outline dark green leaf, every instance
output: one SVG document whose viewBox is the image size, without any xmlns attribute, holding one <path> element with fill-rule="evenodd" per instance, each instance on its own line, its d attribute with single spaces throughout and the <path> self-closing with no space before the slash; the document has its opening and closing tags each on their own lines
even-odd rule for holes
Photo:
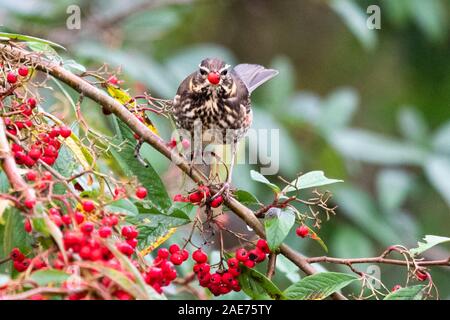
<svg viewBox="0 0 450 320">
<path fill-rule="evenodd" d="M 342 273 L 332 272 L 326 272 L 322 273 L 319 273 L 305 277 L 298 282 L 285 289 L 284 294 L 288 299 L 297 300 L 321 300 L 327 297 L 333 293 L 343 288 L 359 278 L 355 277 L 357 276 Z"/>
<path fill-rule="evenodd" d="M 11 40 L 18 40 L 30 42 L 34 42 L 41 43 L 56 47 L 61 49 L 66 50 L 64 47 L 58 44 L 51 41 L 42 39 L 40 38 L 29 36 L 19 34 L 11 33 L 0 32 L 0 37 L 7 38 Z"/>
<path fill-rule="evenodd" d="M 120 199 L 112 202 L 108 204 L 105 208 L 106 209 L 110 212 L 122 213 L 126 213 L 128 215 L 137 215 L 139 212 L 136 206 L 128 199 Z"/>
<path fill-rule="evenodd" d="M 3 223 L 0 226 L 0 257 L 7 257 L 12 249 L 17 246 L 22 252 L 27 253 L 29 252 L 32 243 L 32 239 L 30 235 L 24 231 L 24 218 L 21 214 L 17 209 L 13 207 L 9 207 L 4 211 L 2 218 Z M 0 272 L 8 273 L 12 272 L 11 263 L 7 263 L 0 265 Z"/>
<path fill-rule="evenodd" d="M 256 197 L 251 193 L 247 191 L 243 190 L 237 190 L 234 194 L 235 198 L 240 202 L 245 205 L 256 205 L 260 203 Z"/>
<path fill-rule="evenodd" d="M 266 236 L 269 247 L 271 251 L 275 251 L 283 241 L 285 239 L 295 222 L 295 213 L 289 208 L 284 209 L 282 210 L 278 208 L 271 208 L 266 214 L 264 221 Z"/>
<path fill-rule="evenodd" d="M 241 266 L 242 271 L 239 277 L 239 283 L 242 289 L 247 295 L 253 299 L 258 300 L 265 300 L 269 299 L 278 300 L 282 300 L 285 298 L 279 288 L 270 280 L 261 273 L 253 269 Z"/>
<path fill-rule="evenodd" d="M 154 243 L 157 239 L 166 234 L 169 229 L 189 223 L 190 219 L 188 215 L 184 210 L 185 208 L 179 208 L 178 204 L 169 209 L 167 213 L 165 213 L 154 207 L 150 208 L 145 208 L 141 206 L 138 206 L 139 214 L 135 216 L 128 216 L 126 220 L 136 226 L 139 231 L 138 239 L 140 240 L 139 245 L 140 250 Z"/>
<path fill-rule="evenodd" d="M 402 288 L 401 288 L 387 295 L 384 299 L 385 300 L 421 300 L 423 295 L 423 290 L 425 286 L 423 285 L 418 285 L 414 286 Z"/>
<path fill-rule="evenodd" d="M 134 146 L 136 142 L 130 129 L 120 120 L 117 119 L 116 132 L 116 143 L 120 144 L 126 141 L 126 143 L 120 152 L 114 149 L 111 149 L 111 153 L 123 171 L 126 176 L 136 176 L 142 185 L 147 188 L 148 192 L 147 198 L 157 207 L 163 210 L 167 209 L 171 206 L 172 202 L 159 176 L 151 165 L 146 168 L 134 157 Z"/>
</svg>

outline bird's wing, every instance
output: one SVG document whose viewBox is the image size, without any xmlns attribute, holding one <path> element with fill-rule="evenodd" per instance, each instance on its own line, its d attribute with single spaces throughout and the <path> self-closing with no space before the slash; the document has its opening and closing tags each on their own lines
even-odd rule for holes
<svg viewBox="0 0 450 320">
<path fill-rule="evenodd" d="M 252 64 L 239 64 L 233 69 L 246 86 L 249 92 L 250 93 L 258 87 L 267 81 L 276 76 L 279 72 L 273 69 L 267 69 L 260 65 Z"/>
</svg>

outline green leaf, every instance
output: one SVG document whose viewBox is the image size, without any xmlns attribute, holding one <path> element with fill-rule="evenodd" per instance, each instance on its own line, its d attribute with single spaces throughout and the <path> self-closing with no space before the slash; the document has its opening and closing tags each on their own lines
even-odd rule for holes
<svg viewBox="0 0 450 320">
<path fill-rule="evenodd" d="M 265 300 L 269 299 L 278 300 L 283 300 L 285 299 L 282 292 L 280 290 L 275 284 L 261 273 L 253 269 L 242 266 L 241 269 L 241 273 L 239 276 L 239 283 L 243 291 L 251 298 L 257 300 Z"/>
<path fill-rule="evenodd" d="M 410 249 L 410 253 L 416 256 L 433 247 L 442 243 L 449 242 L 450 242 L 450 237 L 446 237 L 431 235 L 426 235 L 423 240 L 426 242 L 418 242 L 418 247 L 416 248 Z"/>
<path fill-rule="evenodd" d="M 40 286 L 46 286 L 51 285 L 49 284 L 59 285 L 68 279 L 71 275 L 63 271 L 55 269 L 43 269 L 45 270 L 40 270 L 33 272 L 30 276 L 30 280 L 37 283 Z"/>
<path fill-rule="evenodd" d="M 238 190 L 234 192 L 235 199 L 245 205 L 256 205 L 260 203 L 258 199 L 251 193 L 247 191 L 243 190 Z"/>
<path fill-rule="evenodd" d="M 137 207 L 128 199 L 120 199 L 112 202 L 108 204 L 108 205 L 104 207 L 110 212 L 122 213 L 126 213 L 128 215 L 135 215 L 139 214 L 139 211 Z"/>
<path fill-rule="evenodd" d="M 191 221 L 187 212 L 189 207 L 189 206 L 180 209 L 179 204 L 176 204 L 165 213 L 155 207 L 149 208 L 145 208 L 141 206 L 138 206 L 139 214 L 135 216 L 130 216 L 126 217 L 126 221 L 136 226 L 139 231 L 139 248 L 142 249 L 154 243 L 157 239 L 166 234 L 169 229 L 189 223 Z"/>
<path fill-rule="evenodd" d="M 147 197 L 154 205 L 162 210 L 167 209 L 173 204 L 158 174 L 150 164 L 146 169 L 134 156 L 134 146 L 136 142 L 131 131 L 121 120 L 116 118 L 116 137 L 115 142 L 119 144 L 127 142 L 120 151 L 111 148 L 111 153 L 119 165 L 126 176 L 136 176 L 141 184 L 148 189 L 148 195 Z"/>
<path fill-rule="evenodd" d="M 343 182 L 343 180 L 334 179 L 330 179 L 325 176 L 323 171 L 312 171 L 302 175 L 290 183 L 292 184 L 288 186 L 282 191 L 289 192 L 304 189 L 316 187 L 327 185 L 339 182 Z"/>
<path fill-rule="evenodd" d="M 264 224 L 268 245 L 271 251 L 275 251 L 283 241 L 285 239 L 295 222 L 295 213 L 290 208 L 282 209 L 276 208 L 272 208 L 267 211 L 264 220 Z"/>
<path fill-rule="evenodd" d="M 251 170 L 250 173 L 251 179 L 258 182 L 262 183 L 268 186 L 276 193 L 280 193 L 280 188 L 276 185 L 272 183 L 260 173 L 254 170 Z"/>
<path fill-rule="evenodd" d="M 384 300 L 421 300 L 423 295 L 423 289 L 426 287 L 423 285 L 417 285 L 415 286 L 401 288 L 393 292 L 392 292 L 385 297 Z"/>
<path fill-rule="evenodd" d="M 327 297 L 333 293 L 343 288 L 359 278 L 355 277 L 357 276 L 342 273 L 332 272 L 326 272 L 322 273 L 319 273 L 305 277 L 298 282 L 285 289 L 284 294 L 288 299 L 299 300 L 321 300 Z"/>
<path fill-rule="evenodd" d="M 9 207 L 4 211 L 2 218 L 2 224 L 0 224 L 0 257 L 7 257 L 12 249 L 17 246 L 22 252 L 28 253 L 30 249 L 32 243 L 32 239 L 30 235 L 24 230 L 24 218 L 21 213 L 17 209 L 13 207 Z M 0 265 L 0 272 L 3 272 L 11 274 L 12 272 L 12 266 L 11 262 L 10 262 Z"/>
<path fill-rule="evenodd" d="M 63 68 L 73 73 L 82 73 L 86 72 L 86 68 L 82 65 L 78 63 L 74 60 L 73 59 L 63 60 Z"/>
<path fill-rule="evenodd" d="M 0 32 L 0 37 L 7 38 L 11 40 L 17 40 L 41 43 L 56 47 L 61 49 L 66 50 L 64 47 L 58 44 L 51 41 L 35 37 L 23 35 L 21 34 L 10 33 Z"/>
<path fill-rule="evenodd" d="M 284 273 L 287 278 L 288 279 L 293 283 L 298 282 L 300 279 L 299 270 L 297 266 L 283 255 L 278 255 L 277 258 L 276 265 L 276 269 L 281 272 Z"/>
</svg>

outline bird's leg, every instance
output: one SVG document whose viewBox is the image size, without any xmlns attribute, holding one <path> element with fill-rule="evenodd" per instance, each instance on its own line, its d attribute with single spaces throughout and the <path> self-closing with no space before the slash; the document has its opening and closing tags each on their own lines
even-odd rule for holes
<svg viewBox="0 0 450 320">
<path fill-rule="evenodd" d="M 219 196 L 219 195 L 223 195 L 227 196 L 228 193 L 231 185 L 232 175 L 235 162 L 235 160 L 237 152 L 237 143 L 235 140 L 235 142 L 231 144 L 231 156 L 230 165 L 227 176 L 226 180 L 223 184 L 219 191 L 210 199 L 213 200 Z"/>
<path fill-rule="evenodd" d="M 134 149 L 134 156 L 144 167 L 148 167 L 149 166 L 147 162 L 143 159 L 140 153 L 140 150 L 144 142 L 144 140 L 143 139 L 139 139 Z"/>
</svg>

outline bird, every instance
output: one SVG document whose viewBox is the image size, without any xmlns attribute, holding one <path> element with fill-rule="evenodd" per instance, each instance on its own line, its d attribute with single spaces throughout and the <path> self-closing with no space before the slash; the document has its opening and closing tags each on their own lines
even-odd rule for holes
<svg viewBox="0 0 450 320">
<path fill-rule="evenodd" d="M 206 58 L 200 62 L 197 69 L 182 81 L 173 100 L 173 116 L 175 124 L 181 136 L 189 136 L 195 151 L 203 150 L 208 143 L 231 144 L 231 160 L 227 178 L 221 189 L 215 194 L 214 198 L 226 191 L 230 186 L 237 149 L 237 144 L 245 135 L 252 123 L 253 117 L 251 102 L 251 94 L 258 87 L 278 74 L 277 70 L 269 69 L 257 64 L 239 64 L 232 68 L 220 58 Z"/>
</svg>

